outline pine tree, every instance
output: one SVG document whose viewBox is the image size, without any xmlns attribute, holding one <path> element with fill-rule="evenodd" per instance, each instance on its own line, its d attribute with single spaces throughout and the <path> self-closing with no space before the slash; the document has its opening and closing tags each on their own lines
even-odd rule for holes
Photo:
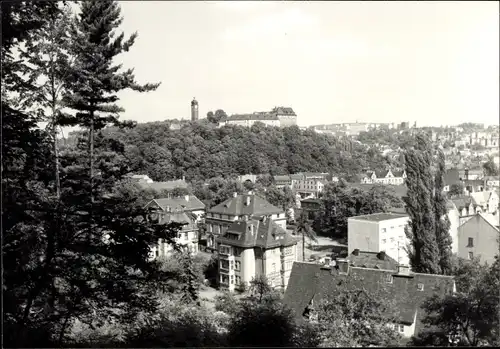
<svg viewBox="0 0 500 349">
<path fill-rule="evenodd" d="M 416 138 L 415 146 L 406 152 L 405 158 L 407 178 L 406 182 L 408 190 L 407 195 L 404 199 L 406 206 L 407 212 L 410 218 L 409 224 L 405 230 L 407 236 L 410 242 L 407 248 L 411 266 L 414 272 L 436 274 L 440 274 L 440 255 L 435 232 L 435 215 L 432 192 L 434 187 L 434 182 L 431 169 L 432 163 L 432 153 L 429 145 L 430 141 L 425 135 L 419 134 Z"/>
<path fill-rule="evenodd" d="M 445 167 L 445 159 L 444 154 L 441 149 L 437 149 L 437 163 L 435 176 L 434 197 L 435 230 L 437 244 L 440 255 L 440 260 L 439 265 L 443 274 L 450 274 L 452 267 L 451 259 L 452 255 L 451 251 L 452 239 L 450 235 L 450 222 L 448 217 L 447 200 L 444 193 L 444 175 L 446 170 Z"/>
<path fill-rule="evenodd" d="M 125 126 L 130 124 L 118 122 L 118 114 L 124 110 L 116 104 L 118 100 L 116 93 L 127 88 L 140 92 L 154 91 L 160 83 L 140 85 L 136 83 L 132 68 L 120 73 L 121 65 L 114 65 L 113 61 L 116 56 L 129 50 L 137 36 L 136 32 L 125 42 L 123 33 L 115 37 L 115 31 L 122 22 L 119 4 L 110 0 L 81 2 L 81 12 L 75 22 L 72 33 L 74 39 L 71 52 L 75 57 L 75 62 L 72 68 L 71 77 L 73 82 L 70 87 L 70 93 L 65 96 L 66 105 L 70 108 L 77 111 L 76 117 L 71 120 L 66 120 L 66 125 L 78 125 L 88 129 L 89 165 L 90 188 L 91 192 L 90 199 L 93 200 L 92 190 L 94 175 L 94 132 L 110 124 Z"/>
</svg>

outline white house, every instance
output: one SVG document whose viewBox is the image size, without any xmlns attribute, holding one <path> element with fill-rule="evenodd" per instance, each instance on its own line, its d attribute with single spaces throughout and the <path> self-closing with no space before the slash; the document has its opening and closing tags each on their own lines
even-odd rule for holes
<svg viewBox="0 0 500 349">
<path fill-rule="evenodd" d="M 348 218 L 348 252 L 350 253 L 356 249 L 361 251 L 374 252 L 384 251 L 389 256 L 395 260 L 400 264 L 409 265 L 409 259 L 405 249 L 408 243 L 404 228 L 408 224 L 409 216 L 405 214 L 387 213 L 376 213 L 374 214 L 357 216 Z"/>
</svg>

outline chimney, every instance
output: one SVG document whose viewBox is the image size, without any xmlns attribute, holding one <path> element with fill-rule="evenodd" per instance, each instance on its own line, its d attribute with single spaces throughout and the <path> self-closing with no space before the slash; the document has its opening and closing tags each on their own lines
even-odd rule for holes
<svg viewBox="0 0 500 349">
<path fill-rule="evenodd" d="M 237 192 L 233 192 L 233 197 L 236 198 L 238 194 Z"/>
<path fill-rule="evenodd" d="M 382 251 L 378 253 L 377 256 L 378 259 L 384 261 L 386 257 L 386 255 L 385 251 Z"/>
<path fill-rule="evenodd" d="M 245 206 L 246 204 L 246 206 L 250 206 L 250 202 L 251 198 L 250 196 L 246 196 Z"/>
<path fill-rule="evenodd" d="M 465 180 L 468 181 L 469 177 L 469 169 L 466 168 L 465 171 Z"/>
<path fill-rule="evenodd" d="M 337 270 L 340 272 L 338 273 L 343 273 L 348 274 L 349 270 L 349 261 L 345 259 L 338 259 L 336 262 Z"/>
<path fill-rule="evenodd" d="M 190 196 L 189 195 L 185 195 L 185 199 L 188 203 L 190 199 Z"/>
<path fill-rule="evenodd" d="M 185 176 L 183 174 L 182 179 L 182 181 L 185 181 Z"/>
<path fill-rule="evenodd" d="M 397 266 L 398 274 L 401 275 L 409 275 L 410 273 L 410 267 L 407 265 L 403 265 L 401 264 Z"/>
<path fill-rule="evenodd" d="M 354 251 L 352 253 L 353 255 L 358 256 L 359 254 L 359 249 L 354 249 Z"/>
</svg>

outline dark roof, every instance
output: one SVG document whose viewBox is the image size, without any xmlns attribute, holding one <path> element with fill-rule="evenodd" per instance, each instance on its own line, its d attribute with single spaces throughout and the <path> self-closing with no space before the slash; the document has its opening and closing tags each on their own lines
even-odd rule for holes
<svg viewBox="0 0 500 349">
<path fill-rule="evenodd" d="M 375 213 L 373 214 L 363 215 L 351 217 L 347 218 L 349 219 L 362 220 L 367 221 L 378 222 L 386 220 L 408 217 L 408 215 L 406 214 L 392 213 Z"/>
<path fill-rule="evenodd" d="M 354 251 L 345 259 L 349 260 L 352 266 L 366 268 L 371 268 L 389 270 L 397 270 L 398 262 L 386 254 L 376 253 L 378 252 L 359 251 L 357 256 L 356 254 L 355 256 Z"/>
<path fill-rule="evenodd" d="M 446 184 L 447 185 L 451 185 L 460 183 L 460 174 L 458 170 L 456 169 L 450 169 L 448 170 L 447 170 L 444 177 L 444 181 Z"/>
<path fill-rule="evenodd" d="M 178 211 L 169 212 L 162 214 L 164 215 L 161 221 L 161 223 L 166 224 L 170 222 L 184 223 L 185 224 L 182 228 L 183 231 L 197 229 L 197 227 L 195 221 L 195 217 L 194 217 L 188 212 L 181 211 L 177 210 Z"/>
<path fill-rule="evenodd" d="M 276 107 L 270 112 L 279 115 L 289 115 L 296 116 L 296 114 L 291 107 Z"/>
<path fill-rule="evenodd" d="M 163 210 L 166 211 L 168 206 L 171 210 L 180 209 L 192 211 L 193 210 L 205 210 L 205 204 L 199 200 L 195 195 L 189 195 L 189 200 L 186 200 L 186 197 L 184 196 L 172 198 L 164 198 L 154 199 L 147 204 L 149 205 L 154 202 Z"/>
<path fill-rule="evenodd" d="M 349 267 L 348 275 L 342 275 L 333 267 L 325 267 L 316 263 L 294 262 L 284 297 L 284 303 L 294 310 L 296 318 L 300 319 L 313 298 L 315 303 L 320 301 L 335 293 L 340 280 L 353 275 L 357 277 L 352 284 L 362 287 L 368 291 L 375 291 L 384 285 L 397 303 L 397 307 L 400 311 L 400 323 L 409 324 L 413 323 L 415 312 L 417 312 L 417 321 L 415 329 L 416 335 L 421 327 L 421 321 L 424 312 L 420 307 L 427 298 L 437 292 L 454 292 L 454 278 L 449 276 L 411 273 L 407 275 L 400 275 L 393 270 L 373 269 L 367 268 Z M 385 284 L 383 279 L 387 275 L 393 275 L 393 280 L 392 284 Z M 420 292 L 417 287 L 418 284 L 424 284 L 424 289 Z"/>
<path fill-rule="evenodd" d="M 181 179 L 182 180 L 177 180 L 161 182 L 154 182 L 150 183 L 142 182 L 137 183 L 145 189 L 150 188 L 148 189 L 159 190 L 172 190 L 176 188 L 187 188 L 188 186 L 187 182 L 186 181 Z"/>
<path fill-rule="evenodd" d="M 217 238 L 217 242 L 228 245 L 248 248 L 257 247 L 261 247 L 266 249 L 273 248 L 280 246 L 290 246 L 297 243 L 297 239 L 270 219 L 265 217 L 260 217 L 258 218 L 253 218 L 246 221 L 237 221 L 231 224 L 231 225 L 226 232 Z"/>
<path fill-rule="evenodd" d="M 393 170 L 395 171 L 391 171 L 395 178 L 396 177 L 402 177 L 404 173 L 404 170 Z"/>
<path fill-rule="evenodd" d="M 388 172 L 388 170 L 384 170 L 382 171 L 374 171 L 377 178 L 385 178 L 387 176 Z"/>
<path fill-rule="evenodd" d="M 284 213 L 284 210 L 274 206 L 259 196 L 254 194 L 245 194 L 241 195 L 238 195 L 229 199 L 210 209 L 208 211 L 212 213 L 224 214 L 240 216 L 241 215 L 247 215 L 249 216 L 256 215 L 273 214 Z M 249 205 L 246 204 L 248 197 L 249 199 Z"/>
<path fill-rule="evenodd" d="M 465 208 L 469 208 L 470 204 L 473 203 L 472 198 L 469 196 L 464 196 L 460 197 L 452 198 L 451 200 L 455 206 L 458 210 L 462 210 L 465 206 Z M 473 206 L 475 207 L 474 203 Z"/>
<path fill-rule="evenodd" d="M 276 175 L 275 177 L 274 175 L 274 180 L 277 181 L 291 181 L 291 179 L 289 175 Z"/>
</svg>

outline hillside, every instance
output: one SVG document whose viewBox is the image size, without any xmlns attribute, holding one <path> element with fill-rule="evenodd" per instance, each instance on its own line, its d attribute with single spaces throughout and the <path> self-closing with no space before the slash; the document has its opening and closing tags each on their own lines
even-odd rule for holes
<svg viewBox="0 0 500 349">
<path fill-rule="evenodd" d="M 184 176 L 189 180 L 197 180 L 215 177 L 230 177 L 250 173 L 288 174 L 302 171 L 329 172 L 354 180 L 356 175 L 365 168 L 385 168 L 386 160 L 374 149 L 366 150 L 362 145 L 353 144 L 351 152 L 346 151 L 346 142 L 331 136 L 318 134 L 310 130 L 301 130 L 295 126 L 283 128 L 266 127 L 261 124 L 256 124 L 250 128 L 235 126 L 226 126 L 219 128 L 204 120 L 196 122 L 188 122 L 178 130 L 171 130 L 169 121 L 138 124 L 135 128 L 130 129 L 108 128 L 103 131 L 103 135 L 121 141 L 125 146 L 126 155 L 130 162 L 132 171 L 148 175 L 155 181 L 167 180 Z"/>
</svg>

